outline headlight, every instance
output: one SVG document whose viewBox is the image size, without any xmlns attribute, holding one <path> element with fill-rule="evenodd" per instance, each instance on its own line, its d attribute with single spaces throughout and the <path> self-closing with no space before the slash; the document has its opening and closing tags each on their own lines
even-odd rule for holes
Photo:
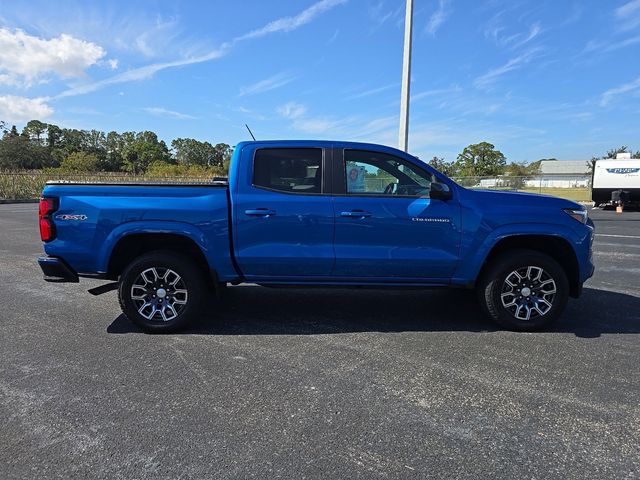
<svg viewBox="0 0 640 480">
<path fill-rule="evenodd" d="M 588 214 L 586 209 L 563 209 L 563 211 L 576 220 L 583 224 L 586 224 L 588 218 Z"/>
</svg>

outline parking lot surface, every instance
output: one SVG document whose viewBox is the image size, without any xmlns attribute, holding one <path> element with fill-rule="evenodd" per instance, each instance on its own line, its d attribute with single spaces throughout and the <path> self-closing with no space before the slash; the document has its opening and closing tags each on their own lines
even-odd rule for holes
<svg viewBox="0 0 640 480">
<path fill-rule="evenodd" d="M 529 334 L 501 331 L 482 317 L 471 294 L 463 291 L 293 290 L 242 286 L 229 288 L 225 299 L 213 303 L 200 322 L 183 335 L 155 336 L 142 334 L 121 315 L 114 292 L 94 298 L 85 291 L 100 282 L 84 281 L 79 284 L 46 284 L 34 259 L 42 252 L 37 229 L 37 205 L 0 205 L 0 470 L 2 478 L 366 478 L 576 478 L 640 478 L 640 212 L 590 211 L 596 225 L 595 257 L 596 271 L 579 300 L 571 300 L 561 321 L 546 332 Z"/>
</svg>

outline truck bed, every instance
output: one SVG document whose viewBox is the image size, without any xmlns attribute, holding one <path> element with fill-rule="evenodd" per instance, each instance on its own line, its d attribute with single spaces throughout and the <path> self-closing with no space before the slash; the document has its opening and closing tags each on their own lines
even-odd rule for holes
<svg viewBox="0 0 640 480">
<path fill-rule="evenodd" d="M 199 245 L 212 265 L 218 265 L 225 271 L 232 266 L 229 259 L 229 212 L 228 187 L 226 182 L 195 183 L 111 183 L 47 182 L 42 196 L 58 198 L 60 203 L 53 217 L 57 234 L 55 242 L 45 244 L 46 254 L 68 258 L 71 267 L 80 274 L 86 273 L 103 274 L 107 272 L 109 259 L 113 249 L 125 235 L 140 235 L 151 231 L 185 235 Z"/>
</svg>

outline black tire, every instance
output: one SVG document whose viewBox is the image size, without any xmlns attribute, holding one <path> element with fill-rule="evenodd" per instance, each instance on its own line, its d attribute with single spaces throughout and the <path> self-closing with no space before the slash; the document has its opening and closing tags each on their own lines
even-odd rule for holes
<svg viewBox="0 0 640 480">
<path fill-rule="evenodd" d="M 173 333 L 183 329 L 198 317 L 206 298 L 207 276 L 191 257 L 170 251 L 154 251 L 137 257 L 125 269 L 120 277 L 118 295 L 120 305 L 124 314 L 135 324 L 148 333 Z M 176 276 L 180 278 L 173 286 L 169 285 L 175 280 Z"/>
<path fill-rule="evenodd" d="M 532 250 L 520 249 L 513 249 L 502 254 L 491 261 L 492 263 L 482 276 L 477 285 L 477 293 L 483 309 L 490 319 L 509 330 L 522 331 L 537 331 L 553 323 L 563 312 L 569 296 L 569 285 L 565 271 L 554 259 L 549 256 Z M 538 275 L 539 269 L 543 269 L 539 281 L 530 281 Z M 529 313 L 529 319 L 522 318 Z M 521 278 L 525 274 L 529 279 Z M 555 294 L 548 293 L 555 289 Z M 529 297 L 521 295 L 530 293 Z"/>
</svg>

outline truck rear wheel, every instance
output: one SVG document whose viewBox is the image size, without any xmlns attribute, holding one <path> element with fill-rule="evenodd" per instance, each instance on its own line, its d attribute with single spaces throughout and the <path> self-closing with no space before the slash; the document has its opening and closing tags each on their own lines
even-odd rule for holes
<svg viewBox="0 0 640 480">
<path fill-rule="evenodd" d="M 148 333 L 172 333 L 184 328 L 198 316 L 204 301 L 206 280 L 203 273 L 194 260 L 187 256 L 169 251 L 155 251 L 143 255 L 135 259 L 123 272 L 120 279 L 118 297 L 123 313 L 135 324 Z"/>
<path fill-rule="evenodd" d="M 554 322 L 562 313 L 568 300 L 569 288 L 567 277 L 562 267 L 550 256 L 532 250 L 514 249 L 499 256 L 481 278 L 477 286 L 477 292 L 482 306 L 488 316 L 494 321 L 507 329 L 519 331 L 536 331 Z"/>
</svg>

